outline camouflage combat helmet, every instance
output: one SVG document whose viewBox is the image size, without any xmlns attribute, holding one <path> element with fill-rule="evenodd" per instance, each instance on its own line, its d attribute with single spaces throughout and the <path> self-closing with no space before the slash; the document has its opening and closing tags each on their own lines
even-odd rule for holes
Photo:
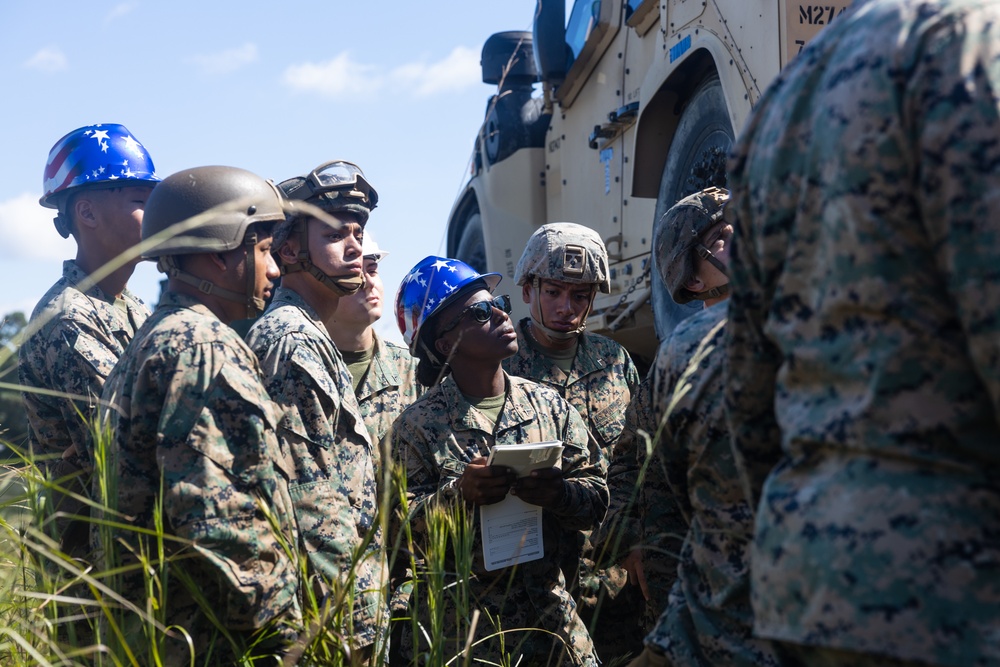
<svg viewBox="0 0 1000 667">
<path fill-rule="evenodd" d="M 697 295 L 686 288 L 685 284 L 695 275 L 697 268 L 696 260 L 698 256 L 710 262 L 727 276 L 728 270 L 701 241 L 701 236 L 722 220 L 725 206 L 729 199 L 729 191 L 723 188 L 709 187 L 680 200 L 666 212 L 656 226 L 654 233 L 653 246 L 661 279 L 676 303 L 684 304 L 696 299 L 701 300 L 723 296 L 728 292 L 728 284 L 718 287 Z"/>
<path fill-rule="evenodd" d="M 532 326 L 537 327 L 552 339 L 569 340 L 582 334 L 597 290 L 607 294 L 610 290 L 609 263 L 606 249 L 599 235 L 593 230 L 578 224 L 569 222 L 545 224 L 535 231 L 529 239 L 516 268 L 514 278 L 516 285 L 526 285 L 529 281 L 537 296 L 530 311 Z M 590 286 L 592 290 L 590 304 L 581 318 L 579 326 L 571 331 L 559 331 L 546 326 L 539 298 L 540 282 L 545 279 Z"/>
<path fill-rule="evenodd" d="M 575 223 L 560 222 L 542 225 L 529 239 L 516 268 L 514 278 L 516 284 L 521 285 L 534 278 L 555 280 L 578 284 L 595 284 L 602 293 L 610 293 L 610 284 L 607 252 L 603 242 L 596 231 Z"/>
<path fill-rule="evenodd" d="M 146 204 L 142 225 L 142 242 L 154 242 L 143 254 L 144 259 L 156 259 L 158 269 L 171 277 L 199 288 L 204 294 L 213 294 L 228 300 L 246 304 L 249 317 L 254 317 L 265 308 L 263 302 L 254 296 L 255 285 L 253 248 L 259 240 L 256 233 L 246 233 L 253 223 L 276 223 L 284 220 L 282 197 L 275 185 L 251 172 L 239 168 L 222 166 L 205 166 L 180 171 L 164 179 L 152 192 Z M 247 288 L 243 294 L 222 289 L 179 268 L 174 256 L 229 251 L 241 247 L 247 248 L 246 268 Z"/>
<path fill-rule="evenodd" d="M 330 276 L 323 272 L 312 263 L 309 252 L 307 224 L 301 224 L 312 216 L 325 224 L 335 224 L 330 219 L 322 219 L 309 210 L 310 206 L 324 213 L 348 212 L 354 214 L 362 228 L 366 225 L 371 211 L 377 206 L 378 194 L 366 179 L 361 169 L 353 163 L 341 159 L 319 165 L 307 175 L 294 177 L 280 182 L 279 187 L 289 202 L 289 212 L 286 219 L 275 229 L 273 249 L 276 253 L 293 233 L 300 239 L 298 255 L 295 262 L 281 262 L 282 274 L 304 271 L 311 275 L 338 296 L 347 296 L 355 293 L 365 285 L 364 275 Z"/>
</svg>

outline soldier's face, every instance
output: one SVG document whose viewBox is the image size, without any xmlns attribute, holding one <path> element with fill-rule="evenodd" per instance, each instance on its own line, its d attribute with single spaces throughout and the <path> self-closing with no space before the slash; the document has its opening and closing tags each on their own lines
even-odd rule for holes
<svg viewBox="0 0 1000 667">
<path fill-rule="evenodd" d="M 255 246 L 253 252 L 255 287 L 254 297 L 265 300 L 270 298 L 274 280 L 280 276 L 280 271 L 271 252 L 272 246 L 272 238 L 268 235 L 261 238 Z M 245 286 L 245 272 L 242 278 Z"/>
<path fill-rule="evenodd" d="M 356 325 L 361 328 L 371 326 L 382 317 L 384 288 L 379 272 L 378 262 L 366 257 L 363 261 L 366 280 L 365 287 L 354 294 L 340 299 L 336 315 L 338 324 Z"/>
<path fill-rule="evenodd" d="M 722 220 L 701 236 L 701 241 L 719 262 L 728 268 L 729 264 L 731 243 L 733 228 L 729 222 Z M 696 277 L 704 286 L 703 291 L 728 284 L 729 278 L 712 263 L 698 256 Z"/>
<path fill-rule="evenodd" d="M 522 287 L 522 299 L 530 306 L 533 316 L 548 327 L 557 331 L 568 332 L 577 329 L 589 312 L 596 292 L 595 285 L 584 285 L 549 279 L 541 279 L 537 292 L 529 282 Z"/>
<path fill-rule="evenodd" d="M 77 208 L 78 226 L 91 226 L 110 256 L 115 256 L 138 244 L 141 239 L 141 226 L 145 205 L 153 188 L 146 186 L 130 186 L 121 188 L 97 190 L 83 195 L 76 201 L 78 205 L 85 199 L 89 205 L 83 209 Z"/>
<path fill-rule="evenodd" d="M 468 309 L 472 305 L 481 302 L 491 302 L 495 296 L 485 289 L 481 289 L 450 305 L 442 311 L 438 326 L 445 327 L 445 331 L 438 330 L 437 350 L 447 357 L 453 347 L 458 346 L 453 358 L 467 358 L 499 362 L 515 354 L 518 348 L 516 332 L 507 313 L 496 307 L 492 308 L 490 319 L 485 322 L 479 322 Z"/>
<path fill-rule="evenodd" d="M 308 238 L 310 258 L 314 265 L 329 276 L 340 277 L 361 275 L 363 268 L 362 253 L 363 228 L 356 220 L 354 214 L 336 213 L 331 215 L 342 224 L 334 227 L 315 219 L 310 219 L 308 225 Z"/>
</svg>

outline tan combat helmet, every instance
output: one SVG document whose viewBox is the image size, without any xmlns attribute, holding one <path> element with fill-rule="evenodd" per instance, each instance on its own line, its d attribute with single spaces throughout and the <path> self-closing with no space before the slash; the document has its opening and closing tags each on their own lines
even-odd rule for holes
<svg viewBox="0 0 1000 667">
<path fill-rule="evenodd" d="M 516 285 L 523 285 L 530 279 L 551 279 L 570 283 L 596 285 L 602 293 L 610 293 L 610 283 L 607 252 L 603 242 L 596 231 L 578 224 L 569 222 L 558 222 L 544 225 L 535 231 L 529 239 L 516 268 L 514 278 Z"/>
<path fill-rule="evenodd" d="M 244 169 L 222 166 L 205 166 L 180 171 L 166 178 L 154 188 L 146 204 L 141 229 L 142 241 L 153 243 L 143 254 L 143 258 L 157 260 L 157 269 L 171 277 L 199 288 L 202 292 L 247 305 L 248 318 L 256 317 L 266 307 L 262 300 L 255 298 L 255 263 L 253 250 L 259 240 L 257 233 L 246 233 L 253 223 L 277 223 L 285 219 L 281 194 L 274 184 Z M 223 289 L 182 270 L 174 260 L 176 256 L 230 251 L 242 246 L 247 249 L 246 266 L 247 286 L 244 294 Z"/>
<path fill-rule="evenodd" d="M 297 234 L 300 240 L 298 255 L 294 263 L 282 263 L 281 270 L 283 274 L 301 271 L 307 272 L 338 296 L 347 296 L 355 293 L 365 285 L 365 275 L 329 276 L 312 263 L 309 252 L 306 220 L 313 216 L 328 225 L 336 221 L 317 217 L 323 213 L 348 212 L 354 214 L 362 228 L 366 225 L 371 211 L 377 206 L 378 194 L 366 179 L 360 167 L 348 161 L 336 160 L 318 166 L 308 174 L 284 180 L 278 186 L 289 201 L 290 209 L 287 219 L 275 229 L 273 249 L 277 253 L 290 235 Z M 315 216 L 309 211 L 309 205 L 322 212 Z"/>
<path fill-rule="evenodd" d="M 605 294 L 610 293 L 609 261 L 605 245 L 596 231 L 570 221 L 545 224 L 535 231 L 529 239 L 515 270 L 514 280 L 517 285 L 524 285 L 530 280 L 537 299 L 541 280 L 546 279 L 575 284 L 591 285 Z M 578 328 L 569 332 L 557 331 L 549 328 L 532 314 L 532 323 L 552 338 L 565 340 L 579 335 L 585 330 L 589 307 Z M 595 290 L 590 301 L 592 307 Z"/>
<path fill-rule="evenodd" d="M 654 232 L 653 246 L 661 279 L 676 303 L 684 304 L 696 299 L 701 300 L 723 296 L 728 292 L 728 285 L 721 286 L 697 295 L 685 288 L 685 284 L 697 273 L 696 255 L 710 262 L 724 274 L 729 275 L 725 265 L 716 258 L 700 240 L 702 235 L 722 220 L 725 206 L 730 198 L 729 190 L 717 187 L 709 187 L 680 200 L 663 215 Z"/>
</svg>

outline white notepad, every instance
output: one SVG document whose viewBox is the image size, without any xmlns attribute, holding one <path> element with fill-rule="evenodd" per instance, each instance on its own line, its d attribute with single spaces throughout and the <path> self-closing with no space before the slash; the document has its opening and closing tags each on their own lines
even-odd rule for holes
<svg viewBox="0 0 1000 667">
<path fill-rule="evenodd" d="M 485 567 L 489 571 L 539 559 L 544 556 L 542 525 L 543 508 L 526 502 L 509 494 L 501 502 L 480 506 L 480 517 Z M 531 471 L 560 465 L 563 448 L 561 441 L 548 441 L 544 442 L 494 446 L 487 461 L 491 465 L 503 465 L 514 469 L 519 477 L 528 476 Z"/>
</svg>

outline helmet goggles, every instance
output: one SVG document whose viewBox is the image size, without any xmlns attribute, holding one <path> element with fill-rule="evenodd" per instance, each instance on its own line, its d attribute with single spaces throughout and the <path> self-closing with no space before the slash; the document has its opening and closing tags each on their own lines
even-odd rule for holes
<svg viewBox="0 0 1000 667">
<path fill-rule="evenodd" d="M 346 161 L 338 160 L 325 163 L 312 170 L 306 177 L 284 192 L 290 200 L 308 200 L 314 198 L 333 200 L 341 197 L 358 200 L 372 210 L 377 206 L 378 194 L 367 181 L 361 169 L 356 164 Z"/>
<path fill-rule="evenodd" d="M 438 336 L 445 334 L 458 326 L 466 314 L 471 314 L 476 321 L 480 323 L 486 323 L 493 317 L 493 309 L 497 309 L 509 314 L 511 311 L 511 303 L 509 295 L 504 294 L 496 296 L 489 300 L 485 300 L 474 303 L 467 307 L 446 326 L 439 331 Z"/>
</svg>

